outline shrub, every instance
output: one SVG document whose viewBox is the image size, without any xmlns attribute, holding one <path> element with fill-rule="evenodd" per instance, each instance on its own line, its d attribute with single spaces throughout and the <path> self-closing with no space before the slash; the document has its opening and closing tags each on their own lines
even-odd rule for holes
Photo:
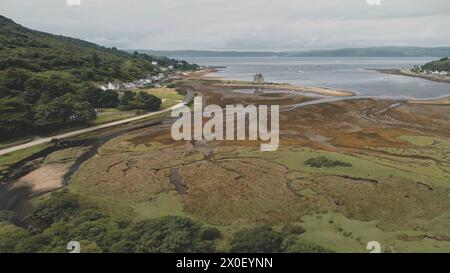
<svg viewBox="0 0 450 273">
<path fill-rule="evenodd" d="M 288 253 L 329 253 L 332 252 L 320 246 L 303 240 L 298 238 L 297 236 L 288 236 L 283 240 L 282 245 L 283 252 Z"/>
<path fill-rule="evenodd" d="M 324 168 L 341 167 L 351 167 L 353 166 L 349 163 L 336 160 L 331 160 L 327 158 L 322 156 L 323 157 L 312 158 L 305 161 L 305 165 L 309 165 L 311 167 L 315 168 L 319 168 L 326 167 Z"/>
<path fill-rule="evenodd" d="M 73 214 L 79 209 L 79 202 L 78 197 L 73 195 L 69 193 L 65 190 L 62 191 L 51 193 L 51 197 L 39 203 L 38 203 L 32 215 L 32 218 L 38 225 L 43 224 L 50 224 L 58 220 L 66 218 Z"/>
<path fill-rule="evenodd" d="M 282 251 L 281 244 L 283 240 L 283 237 L 281 233 L 275 231 L 269 227 L 264 226 L 260 227 L 252 228 L 241 230 L 235 233 L 231 243 L 231 247 L 230 251 L 237 253 L 278 253 Z"/>
<path fill-rule="evenodd" d="M 151 252 L 174 253 L 185 252 L 202 252 L 204 246 L 201 242 L 202 228 L 201 224 L 191 219 L 171 216 L 139 222 L 130 229 L 135 231 L 139 236 L 134 248 L 134 252 L 144 253 Z"/>
<path fill-rule="evenodd" d="M 220 232 L 217 228 L 209 227 L 208 228 L 204 228 L 203 231 L 202 235 L 202 239 L 208 241 L 212 241 L 221 238 L 221 236 Z"/>
<path fill-rule="evenodd" d="M 286 234 L 290 234 L 297 235 L 303 234 L 305 231 L 301 226 L 292 224 L 287 224 L 289 225 L 285 225 L 282 229 L 282 232 Z"/>
<path fill-rule="evenodd" d="M 15 250 L 17 243 L 21 240 L 26 239 L 30 236 L 29 235 L 26 230 L 15 226 L 11 223 L 4 222 L 0 222 L 0 253 L 8 253 L 15 252 Z"/>
</svg>

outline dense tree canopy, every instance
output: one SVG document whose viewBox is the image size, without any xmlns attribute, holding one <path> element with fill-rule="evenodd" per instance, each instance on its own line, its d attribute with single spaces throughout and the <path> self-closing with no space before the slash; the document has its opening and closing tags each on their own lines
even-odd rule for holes
<svg viewBox="0 0 450 273">
<path fill-rule="evenodd" d="M 300 235 L 305 231 L 298 225 L 287 225 L 279 231 L 267 226 L 257 226 L 234 231 L 228 236 L 223 236 L 217 228 L 187 217 L 169 216 L 139 221 L 134 221 L 111 217 L 94 205 L 79 201 L 80 197 L 64 189 L 39 199 L 29 220 L 34 229 L 26 229 L 16 226 L 10 222 L 12 213 L 0 210 L 0 253 L 5 252 L 67 252 L 66 246 L 69 241 L 80 241 L 82 252 L 146 253 L 168 253 L 209 252 L 224 251 L 220 246 L 229 245 L 229 251 L 242 253 L 253 252 L 257 253 L 294 252 L 306 253 L 315 252 L 328 252 L 326 249 L 303 240 Z"/>
<path fill-rule="evenodd" d="M 0 100 L 0 135 L 4 138 L 12 137 L 19 131 L 23 132 L 25 133 L 29 131 L 29 128 L 33 121 L 31 109 L 31 105 L 27 104 L 21 97 L 12 97 L 8 96 Z"/>
<path fill-rule="evenodd" d="M 117 106 L 119 102 L 119 97 L 117 91 L 111 90 L 107 90 L 103 92 L 100 92 L 98 99 L 98 100 L 93 102 L 96 107 L 107 108 L 113 108 Z"/>
<path fill-rule="evenodd" d="M 153 95 L 143 92 L 138 92 L 133 98 L 130 102 L 130 106 L 135 109 L 147 110 L 151 111 L 158 110 L 161 104 L 161 99 Z"/>
<path fill-rule="evenodd" d="M 201 223 L 188 218 L 176 217 L 171 216 L 137 222 L 119 222 L 100 212 L 98 208 L 80 204 L 79 197 L 64 190 L 52 194 L 37 205 L 31 218 L 34 226 L 44 227 L 39 231 L 27 231 L 8 222 L 6 217 L 0 218 L 0 252 L 67 252 L 66 247 L 67 242 L 75 240 L 81 242 L 82 252 L 175 252 L 208 252 L 215 251 L 214 240 L 220 237 L 219 231 L 211 227 L 206 227 Z M 205 239 L 205 233 L 209 234 Z"/>
<path fill-rule="evenodd" d="M 236 232 L 232 241 L 231 246 L 231 251 L 241 253 L 275 253 L 282 252 L 281 244 L 283 240 L 283 236 L 282 233 L 275 231 L 269 227 L 262 226 L 254 228 L 246 229 Z"/>
</svg>

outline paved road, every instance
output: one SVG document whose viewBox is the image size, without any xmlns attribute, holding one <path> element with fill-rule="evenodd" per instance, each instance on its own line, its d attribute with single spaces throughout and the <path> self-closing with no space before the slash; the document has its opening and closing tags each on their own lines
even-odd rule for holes
<svg viewBox="0 0 450 273">
<path fill-rule="evenodd" d="M 155 116 L 159 114 L 164 113 L 185 105 L 192 98 L 190 94 L 188 99 L 185 99 L 185 101 L 166 109 L 130 118 L 109 123 L 83 129 L 77 130 L 62 134 L 49 137 L 43 138 L 12 147 L 6 149 L 0 150 L 0 155 L 4 155 L 13 152 L 23 149 L 31 147 L 36 145 L 48 143 L 54 139 L 62 139 L 98 130 L 115 126 L 131 122 L 150 117 Z"/>
</svg>

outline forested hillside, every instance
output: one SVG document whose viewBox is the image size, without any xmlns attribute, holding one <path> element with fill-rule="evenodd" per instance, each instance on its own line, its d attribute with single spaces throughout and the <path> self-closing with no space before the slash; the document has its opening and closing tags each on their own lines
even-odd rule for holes
<svg viewBox="0 0 450 273">
<path fill-rule="evenodd" d="M 112 48 L 107 48 L 77 39 L 49 34 L 28 29 L 15 23 L 10 19 L 0 16 L 0 138 L 5 139 L 37 132 L 48 132 L 53 130 L 87 122 L 95 117 L 94 107 L 101 107 L 102 101 L 110 102 L 111 93 L 105 93 L 96 87 L 96 83 L 112 81 L 130 81 L 159 73 L 159 67 L 166 67 L 171 65 L 178 70 L 188 70 L 197 67 L 184 61 L 180 61 L 163 57 L 157 57 L 136 53 L 132 54 Z M 159 65 L 152 65 L 152 61 L 157 61 Z"/>
<path fill-rule="evenodd" d="M 450 72 L 450 59 L 447 57 L 446 57 L 436 61 L 433 61 L 422 66 L 422 69 L 426 70 L 435 71 L 445 71 Z"/>
</svg>

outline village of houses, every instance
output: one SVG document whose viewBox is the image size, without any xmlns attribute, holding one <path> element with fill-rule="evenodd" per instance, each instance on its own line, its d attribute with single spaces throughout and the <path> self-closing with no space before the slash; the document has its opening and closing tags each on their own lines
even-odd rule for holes
<svg viewBox="0 0 450 273">
<path fill-rule="evenodd" d="M 148 75 L 148 77 L 143 79 L 139 79 L 132 82 L 127 82 L 123 83 L 117 82 L 110 82 L 106 84 L 101 84 L 97 86 L 104 91 L 109 90 L 127 90 L 146 87 L 153 85 L 156 87 L 162 87 L 157 83 L 159 82 L 167 77 L 168 73 L 174 70 L 174 66 L 171 65 L 167 67 L 159 67 L 160 72 L 156 75 Z M 153 60 L 152 65 L 158 66 L 158 62 L 154 61 Z"/>
<path fill-rule="evenodd" d="M 425 76 L 432 76 L 441 78 L 445 78 L 449 77 L 449 72 L 447 71 L 433 71 L 425 69 L 421 66 L 414 66 L 414 67 L 410 69 L 406 69 L 405 72 L 412 73 L 414 73 Z"/>
</svg>

